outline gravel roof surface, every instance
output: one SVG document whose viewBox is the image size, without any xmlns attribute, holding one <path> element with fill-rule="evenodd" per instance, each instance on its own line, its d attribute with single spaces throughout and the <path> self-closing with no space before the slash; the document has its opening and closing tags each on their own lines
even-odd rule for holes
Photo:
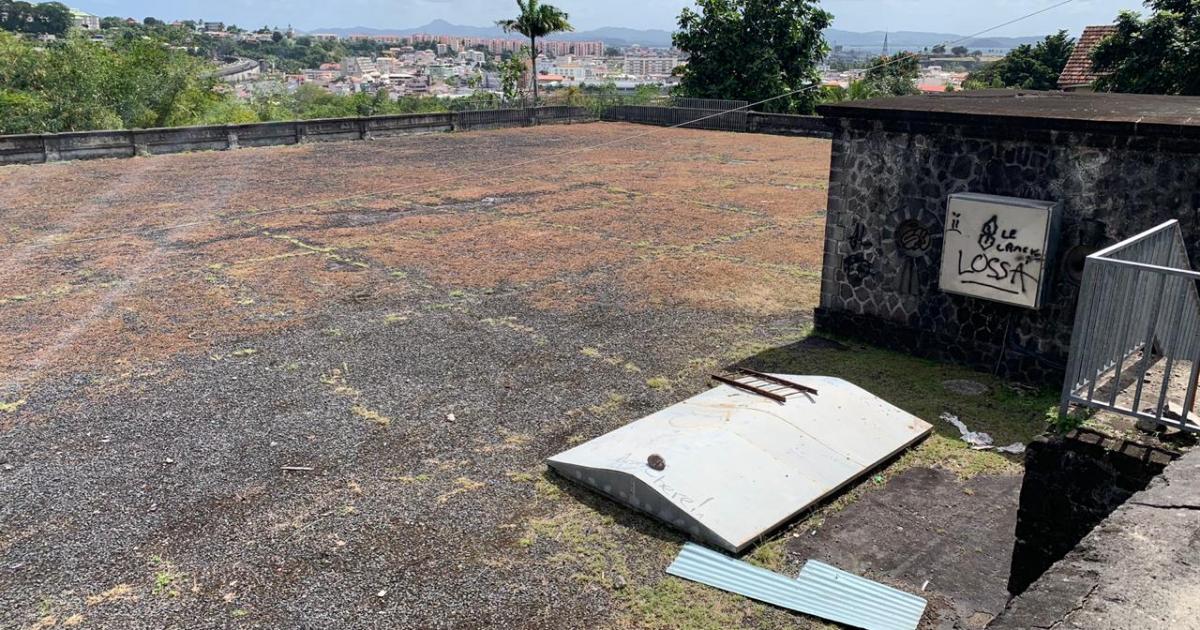
<svg viewBox="0 0 1200 630">
<path fill-rule="evenodd" d="M 828 159 L 827 141 L 673 129 L 596 152 L 555 159 L 555 152 L 644 132 L 645 126 L 587 124 L 0 169 L 0 564 L 0 627 L 572 627 L 620 626 L 655 617 L 655 606 L 688 607 L 661 574 L 681 538 L 547 474 L 541 459 L 704 389 L 707 371 L 801 337 L 817 297 Z M 714 606 L 747 626 L 797 623 L 791 615 L 727 597 Z M 545 157 L 516 171 L 488 172 L 499 164 Z"/>
</svg>

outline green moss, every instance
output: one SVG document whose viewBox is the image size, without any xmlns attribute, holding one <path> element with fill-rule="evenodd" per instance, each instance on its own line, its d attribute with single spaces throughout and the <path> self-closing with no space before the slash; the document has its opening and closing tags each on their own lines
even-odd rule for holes
<svg viewBox="0 0 1200 630">
<path fill-rule="evenodd" d="M 652 389 L 659 390 L 666 390 L 671 388 L 672 384 L 670 379 L 662 376 L 656 376 L 646 380 L 646 385 Z"/>
</svg>

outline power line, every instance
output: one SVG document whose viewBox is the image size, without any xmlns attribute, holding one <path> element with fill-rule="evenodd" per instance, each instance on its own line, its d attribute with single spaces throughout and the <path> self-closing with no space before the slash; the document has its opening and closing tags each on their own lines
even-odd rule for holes
<svg viewBox="0 0 1200 630">
<path fill-rule="evenodd" d="M 150 235 L 225 220 L 240 220 L 284 212 L 301 210 L 331 204 L 336 204 L 418 188 L 425 189 L 460 180 L 498 173 L 547 160 L 554 160 L 662 133 L 667 130 L 693 125 L 710 119 L 751 108 L 821 87 L 819 82 L 735 108 L 720 111 L 691 120 L 591 145 L 567 150 L 545 158 L 540 157 L 433 180 L 407 185 L 403 185 L 350 196 L 316 201 L 230 216 L 215 216 L 172 225 L 136 229 L 104 235 L 47 243 L 36 243 L 28 241 L 14 243 L 0 251 L 8 251 L 21 245 L 36 248 L 92 242 L 132 235 Z M 940 46 L 948 46 L 966 41 L 1071 3 L 1076 0 L 1063 0 L 1057 3 L 957 39 L 941 42 Z M 911 53 L 907 56 L 898 54 L 864 70 L 865 72 L 889 66 L 916 55 Z"/>
</svg>

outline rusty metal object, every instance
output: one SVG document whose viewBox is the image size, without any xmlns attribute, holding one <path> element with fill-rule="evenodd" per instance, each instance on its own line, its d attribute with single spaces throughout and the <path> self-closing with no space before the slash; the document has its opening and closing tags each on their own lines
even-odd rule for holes
<svg viewBox="0 0 1200 630">
<path fill-rule="evenodd" d="M 666 465 L 663 457 L 657 454 L 651 454 L 647 460 L 647 466 L 656 471 L 661 471 L 665 469 Z"/>
<path fill-rule="evenodd" d="M 781 403 L 787 403 L 786 397 L 776 393 L 720 375 L 713 374 L 710 375 L 713 380 L 774 400 Z"/>
<path fill-rule="evenodd" d="M 740 372 L 760 379 L 789 387 L 799 391 L 814 394 L 819 392 L 814 388 L 781 378 L 768 374 L 745 368 L 739 368 Z"/>
</svg>

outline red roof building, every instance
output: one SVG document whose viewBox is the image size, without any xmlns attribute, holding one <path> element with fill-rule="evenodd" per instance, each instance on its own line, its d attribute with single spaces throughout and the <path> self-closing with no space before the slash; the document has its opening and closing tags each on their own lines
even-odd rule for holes
<svg viewBox="0 0 1200 630">
<path fill-rule="evenodd" d="M 1101 25 L 1099 26 L 1087 26 L 1078 40 L 1058 80 L 1058 88 L 1068 91 L 1086 91 L 1090 90 L 1094 81 L 1100 76 L 1092 70 L 1091 56 L 1097 45 L 1105 38 L 1116 33 L 1117 29 L 1116 25 Z"/>
</svg>

